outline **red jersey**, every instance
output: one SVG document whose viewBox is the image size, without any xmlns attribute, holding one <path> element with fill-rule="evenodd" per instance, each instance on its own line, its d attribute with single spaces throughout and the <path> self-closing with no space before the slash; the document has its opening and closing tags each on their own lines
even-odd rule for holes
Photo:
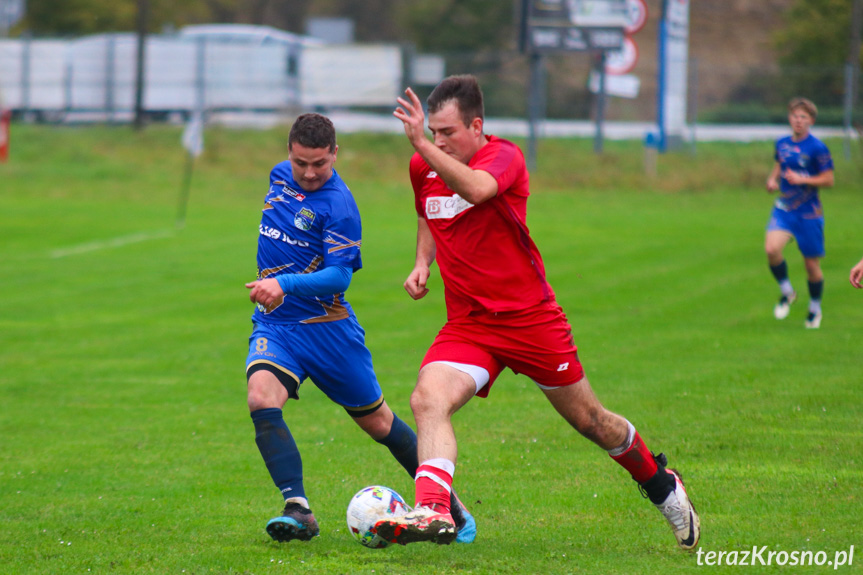
<svg viewBox="0 0 863 575">
<path fill-rule="evenodd" d="M 512 142 L 493 136 L 486 136 L 487 142 L 468 163 L 469 167 L 489 172 L 497 180 L 498 190 L 495 197 L 479 205 L 471 204 L 452 191 L 417 153 L 410 161 L 410 176 L 415 195 L 415 205 L 418 215 L 426 219 L 436 245 L 436 257 L 444 284 L 448 319 L 466 316 L 472 313 L 516 311 L 525 309 L 554 298 L 554 293 L 546 280 L 543 261 L 526 225 L 526 205 L 529 194 L 529 178 L 522 151 Z"/>
</svg>

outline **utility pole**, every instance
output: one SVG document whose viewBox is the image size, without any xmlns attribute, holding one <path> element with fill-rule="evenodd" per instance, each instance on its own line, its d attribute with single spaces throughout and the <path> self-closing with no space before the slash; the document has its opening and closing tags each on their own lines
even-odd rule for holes
<svg viewBox="0 0 863 575">
<path fill-rule="evenodd" d="M 852 10 L 849 54 L 846 62 L 845 71 L 844 125 L 845 136 L 844 143 L 844 150 L 846 159 L 850 159 L 850 145 L 849 141 L 852 132 L 853 110 L 857 98 L 861 43 L 861 21 L 863 21 L 863 0 L 854 0 Z"/>
<path fill-rule="evenodd" d="M 863 28 L 863 0 L 854 0 L 852 11 L 851 34 L 849 56 L 848 63 L 855 67 L 855 80 L 857 75 L 856 71 L 859 66 L 860 61 L 861 39 L 861 28 Z M 854 88 L 856 92 L 857 86 L 855 81 Z"/>
<path fill-rule="evenodd" d="M 137 59 L 135 93 L 135 109 L 134 126 L 136 130 L 142 130 L 144 126 L 144 113 L 143 104 L 145 69 L 145 52 L 147 31 L 148 15 L 148 0 L 138 0 L 137 5 Z"/>
<path fill-rule="evenodd" d="M 535 170 L 537 166 L 537 142 L 540 123 L 545 118 L 546 88 L 546 69 L 545 58 L 541 53 L 533 52 L 529 55 L 530 67 L 530 81 L 528 97 L 528 146 L 527 165 L 529 170 Z"/>
<path fill-rule="evenodd" d="M 597 155 L 603 153 L 603 142 L 604 138 L 603 131 L 603 126 L 607 101 L 606 94 L 606 52 L 603 50 L 598 52 L 594 56 L 594 69 L 598 75 L 599 79 L 599 88 L 595 97 L 595 126 L 594 151 Z"/>
</svg>

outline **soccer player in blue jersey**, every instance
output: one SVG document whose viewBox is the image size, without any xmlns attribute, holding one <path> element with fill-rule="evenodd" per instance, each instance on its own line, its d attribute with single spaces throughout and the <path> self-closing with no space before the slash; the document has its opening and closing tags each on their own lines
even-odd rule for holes
<svg viewBox="0 0 863 575">
<path fill-rule="evenodd" d="M 807 274 L 810 300 L 805 327 L 812 329 L 819 329 L 822 318 L 821 300 L 824 281 L 819 259 L 825 255 L 824 238 L 824 217 L 818 191 L 822 187 L 831 187 L 834 183 L 833 162 L 827 146 L 809 132 L 817 116 L 817 107 L 806 98 L 795 98 L 788 104 L 789 119 L 792 135 L 779 139 L 775 146 L 775 163 L 765 184 L 768 192 L 780 191 L 767 226 L 765 245 L 769 266 L 781 290 L 781 297 L 774 309 L 776 319 L 786 319 L 797 296 L 788 276 L 787 264 L 783 254 L 784 247 L 794 238 L 802 254 Z"/>
<path fill-rule="evenodd" d="M 246 284 L 251 302 L 256 304 L 246 366 L 248 385 L 247 401 L 256 432 L 256 443 L 273 480 L 286 501 L 282 514 L 270 520 L 265 529 L 275 541 L 308 540 L 320 533 L 305 492 L 301 456 L 281 411 L 289 398 L 299 400 L 300 386 L 307 378 L 351 416 L 361 429 L 387 448 L 413 478 L 417 470 L 417 438 L 413 430 L 392 412 L 382 395 L 364 339 L 364 332 L 345 296 L 353 274 L 361 268 L 361 220 L 354 198 L 334 167 L 338 149 L 333 122 L 319 114 L 300 115 L 291 128 L 288 141 L 289 159 L 276 165 L 271 172 L 260 225 L 257 256 L 258 280 Z M 460 522 L 460 542 L 471 542 L 475 534 L 475 521 L 453 496 Z"/>
</svg>

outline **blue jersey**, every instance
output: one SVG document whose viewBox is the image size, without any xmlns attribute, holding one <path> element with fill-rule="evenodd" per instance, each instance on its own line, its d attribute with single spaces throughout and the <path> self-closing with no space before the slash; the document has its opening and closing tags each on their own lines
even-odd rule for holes
<svg viewBox="0 0 863 575">
<path fill-rule="evenodd" d="M 353 195 L 334 169 L 332 177 L 318 191 L 305 192 L 293 178 L 290 161 L 284 161 L 274 167 L 270 175 L 270 185 L 263 208 L 257 254 L 258 279 L 272 278 L 281 274 L 310 273 L 332 266 L 342 266 L 356 271 L 362 268 L 360 251 L 361 241 L 361 220 Z M 353 316 L 353 312 L 343 293 L 312 296 L 287 295 L 266 309 L 259 303 L 252 317 L 253 321 L 283 324 L 329 322 Z"/>
<path fill-rule="evenodd" d="M 785 171 L 789 169 L 807 176 L 814 176 L 826 171 L 833 169 L 833 163 L 828 147 L 810 133 L 802 140 L 796 143 L 790 136 L 779 139 L 776 143 L 774 159 L 780 164 L 782 177 L 780 183 L 781 195 L 777 198 L 775 206 L 784 211 L 795 211 L 807 216 L 818 216 L 822 215 L 822 210 L 817 187 L 808 185 L 791 185 L 784 177 Z"/>
</svg>

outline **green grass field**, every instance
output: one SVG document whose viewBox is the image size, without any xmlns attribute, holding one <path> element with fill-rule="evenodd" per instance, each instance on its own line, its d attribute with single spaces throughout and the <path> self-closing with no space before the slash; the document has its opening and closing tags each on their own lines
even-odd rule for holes
<svg viewBox="0 0 863 575">
<path fill-rule="evenodd" d="M 245 402 L 244 364 L 252 310 L 243 284 L 254 277 L 257 229 L 269 168 L 283 158 L 287 128 L 262 132 L 211 129 L 194 176 L 186 226 L 174 227 L 184 160 L 178 128 L 57 128 L 14 125 L 11 158 L 0 174 L 0 573 L 475 574 L 829 572 L 834 567 L 709 567 L 676 548 L 672 533 L 621 467 L 565 425 L 527 378 L 504 373 L 488 399 L 471 401 L 454 419 L 461 445 L 456 487 L 479 521 L 477 543 L 440 547 L 424 544 L 369 551 L 353 541 L 344 524 L 349 497 L 365 485 L 386 484 L 412 499 L 412 481 L 382 447 L 372 442 L 310 383 L 302 388 L 303 401 L 290 403 L 285 414 L 303 455 L 307 489 L 322 535 L 311 543 L 274 544 L 262 529 L 281 504 L 257 450 Z M 640 142 L 607 142 L 603 156 L 592 154 L 592 141 L 549 140 L 541 142 L 528 219 L 560 301 L 569 316 L 589 379 L 606 406 L 630 418 L 654 451 L 664 451 L 683 474 L 702 517 L 703 551 L 824 551 L 829 559 L 855 545 L 854 564 L 838 571 L 859 573 L 863 564 L 863 402 L 863 294 L 848 285 L 848 269 L 863 255 L 861 150 L 844 159 L 841 142 L 831 142 L 838 186 L 824 192 L 828 248 L 823 329 L 805 331 L 806 296 L 783 323 L 771 317 L 778 291 L 767 268 L 761 242 L 771 200 L 762 187 L 773 156 L 771 143 L 699 145 L 697 156 L 677 152 L 660 157 L 657 177 L 645 177 Z M 387 401 L 410 424 L 408 401 L 420 359 L 444 318 L 442 287 L 436 275 L 428 298 L 414 303 L 400 286 L 413 264 L 415 220 L 407 175 L 408 144 L 401 136 L 345 135 L 336 166 L 356 195 L 364 219 L 363 268 L 347 294 L 365 328 Z M 806 292 L 802 261 L 793 245 L 786 252 L 797 292 Z"/>
</svg>

